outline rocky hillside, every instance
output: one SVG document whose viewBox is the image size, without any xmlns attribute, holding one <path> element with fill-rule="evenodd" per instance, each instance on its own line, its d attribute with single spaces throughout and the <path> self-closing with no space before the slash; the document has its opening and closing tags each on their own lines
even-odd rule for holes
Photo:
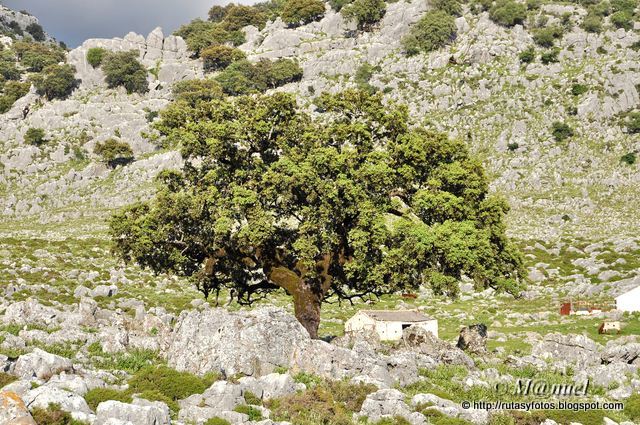
<svg viewBox="0 0 640 425">
<path fill-rule="evenodd" d="M 531 283 L 521 299 L 489 290 L 475 294 L 471 282 L 461 282 L 462 297 L 449 301 L 423 289 L 414 298 L 382 297 L 375 308 L 415 308 L 439 319 L 441 341 L 410 329 L 399 343 L 387 344 L 362 336 L 344 337 L 344 321 L 368 304 L 331 304 L 324 308 L 320 333 L 327 341 L 312 341 L 292 316 L 289 298 L 281 293 L 250 311 L 227 299 L 227 292 L 206 301 L 183 279 L 153 274 L 134 265 L 122 265 L 109 252 L 106 220 L 115 209 L 154 194 L 157 173 L 183 165 L 179 152 L 157 147 L 151 125 L 174 97 L 173 86 L 180 81 L 220 76 L 189 50 L 189 39 L 155 30 L 146 37 L 132 33 L 118 39 L 91 39 L 62 56 L 77 80 L 70 94 L 51 100 L 30 83 L 35 73 L 18 53 L 35 42 L 56 58 L 59 50 L 49 35 L 34 41 L 36 18 L 0 7 L 0 58 L 18 71 L 11 84 L 24 88 L 0 117 L 0 386 L 0 423 L 53 423 L 50 415 L 59 415 L 66 424 L 295 424 L 561 424 L 640 423 L 640 317 L 609 311 L 586 317 L 558 315 L 559 303 L 571 298 L 607 305 L 616 294 L 640 285 L 640 223 L 638 219 L 640 127 L 633 119 L 640 106 L 640 25 L 635 18 L 619 25 L 612 12 L 601 14 L 597 32 L 589 23 L 597 5 L 528 1 L 520 23 L 501 24 L 492 5 L 466 3 L 453 19 L 454 35 L 434 51 L 408 55 L 404 41 L 425 15 L 443 3 L 418 0 L 386 3 L 383 19 L 364 31 L 327 5 L 316 21 L 294 27 L 277 17 L 262 25 L 242 27 L 243 39 L 237 46 L 250 61 L 296 59 L 303 72 L 300 79 L 273 90 L 295 93 L 300 104 L 313 113 L 317 95 L 352 87 L 381 92 L 386 100 L 406 104 L 414 122 L 464 140 L 483 161 L 494 190 L 509 200 L 508 231 L 522 246 Z M 580 384 L 591 379 L 587 401 L 626 401 L 627 408 L 574 412 L 545 410 L 532 413 L 462 409 L 460 403 L 467 400 L 501 400 L 493 388 L 500 384 L 513 385 L 518 378 Z M 111 53 L 133 51 L 146 71 L 145 89 L 130 93 L 123 87 L 110 87 L 104 68 L 88 60 L 98 48 Z M 124 166 L 111 167 L 95 148 L 113 138 L 129 145 L 133 159 Z M 481 322 L 489 326 L 487 335 L 473 335 L 475 350 L 455 348 L 461 327 Z M 603 320 L 622 320 L 621 335 L 599 335 L 597 329 Z M 43 131 L 39 143 L 31 143 L 35 129 Z M 543 40 L 544 28 L 552 28 L 551 40 Z M 13 87 L 2 80 L 5 97 Z"/>
</svg>

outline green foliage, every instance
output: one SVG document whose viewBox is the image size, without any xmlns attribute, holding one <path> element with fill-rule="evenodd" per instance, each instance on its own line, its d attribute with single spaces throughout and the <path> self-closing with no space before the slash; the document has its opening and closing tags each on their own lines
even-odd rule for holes
<svg viewBox="0 0 640 425">
<path fill-rule="evenodd" d="M 201 52 L 205 49 L 212 46 L 230 43 L 236 46 L 242 44 L 245 40 L 244 33 L 240 31 L 228 31 L 219 23 L 204 21 L 200 19 L 196 19 L 189 23 L 180 27 L 175 34 L 184 38 L 190 51 L 192 51 L 195 57 L 199 57 Z"/>
<path fill-rule="evenodd" d="M 105 56 L 108 52 L 105 48 L 95 47 L 91 48 L 87 51 L 87 60 L 90 65 L 94 68 L 100 67 Z"/>
<path fill-rule="evenodd" d="M 523 23 L 526 18 L 526 6 L 513 0 L 498 0 L 493 7 L 489 10 L 489 15 L 492 20 L 497 23 L 508 27 Z"/>
<path fill-rule="evenodd" d="M 46 36 L 42 26 L 39 24 L 35 22 L 29 24 L 25 29 L 33 38 L 35 41 L 42 42 L 46 40 Z"/>
<path fill-rule="evenodd" d="M 602 30 L 602 18 L 600 15 L 593 13 L 589 13 L 584 19 L 581 26 L 586 32 L 595 33 L 600 33 Z"/>
<path fill-rule="evenodd" d="M 538 28 L 533 31 L 533 38 L 536 43 L 537 44 L 543 47 L 553 47 L 555 40 L 561 38 L 563 35 L 563 31 L 562 27 L 558 26 L 549 26 L 551 27 Z"/>
<path fill-rule="evenodd" d="M 0 372 L 0 388 L 2 388 L 7 385 L 17 380 L 18 378 L 12 375 L 2 372 Z"/>
<path fill-rule="evenodd" d="M 553 48 L 553 49 L 546 51 L 545 52 L 541 54 L 540 59 L 542 63 L 546 65 L 551 63 L 555 63 L 558 62 L 558 56 L 561 50 L 557 48 Z"/>
<path fill-rule="evenodd" d="M 625 400 L 624 413 L 631 419 L 635 421 L 640 421 L 640 394 L 635 393 Z"/>
<path fill-rule="evenodd" d="M 271 88 L 275 88 L 291 82 L 298 81 L 302 78 L 303 72 L 297 62 L 287 59 L 279 59 L 275 61 L 271 61 L 267 59 L 262 59 L 255 64 L 245 60 L 240 60 L 233 63 L 214 78 L 220 85 L 225 93 L 233 96 L 247 94 L 255 92 L 263 92 Z"/>
<path fill-rule="evenodd" d="M 225 18 L 220 23 L 226 31 L 238 31 L 247 26 L 252 25 L 259 29 L 263 29 L 268 18 L 261 10 L 255 7 L 242 5 L 233 5 L 228 8 Z"/>
<path fill-rule="evenodd" d="M 84 423 L 73 419 L 70 413 L 61 410 L 59 406 L 52 403 L 47 409 L 39 408 L 39 407 L 31 409 L 31 414 L 36 424 L 41 425 L 85 425 Z"/>
<path fill-rule="evenodd" d="M 219 83 L 211 79 L 198 79 L 194 80 L 187 80 L 176 83 L 173 88 L 173 93 L 177 102 L 185 101 L 192 106 L 201 101 L 210 101 L 216 99 L 221 99 L 223 96 L 223 92 Z M 163 116 L 166 121 L 168 118 L 166 112 Z M 174 105 L 170 105 L 169 109 L 175 106 Z"/>
<path fill-rule="evenodd" d="M 386 12 L 386 4 L 384 0 L 354 0 L 353 2 L 345 6 L 340 10 L 345 19 L 349 20 L 353 20 L 357 22 L 357 26 L 359 30 L 368 30 L 383 18 Z"/>
<path fill-rule="evenodd" d="M 6 112 L 11 109 L 15 101 L 26 95 L 29 91 L 30 87 L 30 83 L 24 83 L 16 81 L 7 81 L 2 87 L 2 93 L 0 96 L 0 114 Z"/>
<path fill-rule="evenodd" d="M 253 393 L 250 391 L 245 391 L 243 395 L 246 404 L 249 405 L 262 405 L 262 400 Z"/>
<path fill-rule="evenodd" d="M 343 7 L 351 3 L 351 0 L 329 0 L 329 4 L 334 11 L 339 12 L 341 11 Z"/>
<path fill-rule="evenodd" d="M 430 52 L 439 49 L 454 39 L 456 34 L 456 27 L 453 16 L 441 10 L 433 10 L 425 13 L 423 17 L 412 27 L 408 35 L 402 41 L 403 47 L 408 55 L 413 55 L 422 52 Z"/>
<path fill-rule="evenodd" d="M 462 12 L 462 7 L 459 0 L 435 0 L 431 3 L 434 9 L 440 10 L 454 16 L 461 16 Z"/>
<path fill-rule="evenodd" d="M 636 134 L 640 133 L 640 112 L 632 112 L 627 114 L 625 123 L 627 128 L 627 131 L 631 134 Z"/>
<path fill-rule="evenodd" d="M 401 416 L 395 416 L 391 418 L 385 418 L 380 420 L 374 423 L 376 424 L 373 425 L 410 425 L 411 423 L 407 420 Z M 428 423 L 432 423 L 434 422 L 430 422 Z"/>
<path fill-rule="evenodd" d="M 26 132 L 24 138 L 25 143 L 36 146 L 39 146 L 43 144 L 47 141 L 46 138 L 45 130 L 41 128 L 37 128 L 31 127 Z"/>
<path fill-rule="evenodd" d="M 628 165 L 634 165 L 637 161 L 637 156 L 635 152 L 629 152 L 621 157 L 621 162 L 625 163 Z"/>
<path fill-rule="evenodd" d="M 117 140 L 113 138 L 110 138 L 101 143 L 97 143 L 94 149 L 94 153 L 100 156 L 105 163 L 111 168 L 115 168 L 120 165 L 124 166 L 130 163 L 134 160 L 133 152 L 128 143 Z"/>
<path fill-rule="evenodd" d="M 105 74 L 105 79 L 109 87 L 113 88 L 122 86 L 126 89 L 128 93 L 146 93 L 148 90 L 147 76 L 148 72 L 138 60 L 138 51 L 133 50 L 124 52 L 110 52 L 103 57 L 102 63 L 101 67 Z"/>
<path fill-rule="evenodd" d="M 436 293 L 454 295 L 462 272 L 476 280 L 477 288 L 517 289 L 516 281 L 522 276 L 522 257 L 506 238 L 503 217 L 509 207 L 501 200 L 488 195 L 488 180 L 479 161 L 469 154 L 463 142 L 449 140 L 446 135 L 410 127 L 407 107 L 382 103 L 382 96 L 351 90 L 338 94 L 320 96 L 315 119 L 299 109 L 292 94 L 278 93 L 268 96 L 248 96 L 201 102 L 194 108 L 182 108 L 182 117 L 170 123 L 161 122 L 156 128 L 172 142 L 179 142 L 185 168 L 164 175 L 159 193 L 152 201 L 131 206 L 114 215 L 110 223 L 115 252 L 125 260 L 135 260 L 143 267 L 190 277 L 200 290 L 207 295 L 222 288 L 237 289 L 242 302 L 249 303 L 283 287 L 292 295 L 297 317 L 315 337 L 322 300 L 330 296 L 344 297 L 352 292 L 380 294 L 409 289 L 422 282 L 429 282 Z M 332 269 L 331 284 L 320 285 L 324 277 L 319 271 L 322 264 Z M 260 280 L 255 279 L 258 270 L 264 271 Z"/>
<path fill-rule="evenodd" d="M 611 8 L 612 12 L 619 12 L 623 11 L 633 14 L 635 10 L 638 6 L 638 0 L 610 0 Z"/>
<path fill-rule="evenodd" d="M 375 67 L 368 63 L 363 63 L 357 70 L 355 76 L 355 81 L 359 89 L 374 93 L 377 89 L 369 83 L 375 72 L 378 72 L 382 69 L 378 66 Z"/>
<path fill-rule="evenodd" d="M 216 71 L 225 68 L 235 61 L 241 60 L 246 58 L 245 53 L 238 49 L 224 45 L 218 45 L 209 47 L 201 52 L 200 56 L 203 60 L 204 67 L 205 71 Z"/>
<path fill-rule="evenodd" d="M 633 13 L 625 10 L 621 10 L 623 11 L 618 11 L 614 13 L 610 16 L 610 20 L 613 25 L 617 28 L 622 28 L 626 30 L 629 30 L 633 28 L 634 19 L 633 17 Z"/>
<path fill-rule="evenodd" d="M 92 409 L 94 412 L 99 404 L 105 401 L 112 400 L 119 401 L 125 403 L 131 403 L 132 399 L 130 392 L 118 390 L 110 388 L 95 388 L 88 391 L 84 396 L 85 400 L 91 409 Z"/>
<path fill-rule="evenodd" d="M 225 18 L 230 7 L 232 7 L 232 4 L 226 6 L 222 6 L 216 5 L 212 6 L 209 11 L 208 14 L 209 21 L 216 23 L 221 22 Z"/>
<path fill-rule="evenodd" d="M 199 377 L 186 372 L 179 372 L 166 366 L 144 367 L 129 380 L 129 389 L 134 393 L 141 393 L 151 391 L 156 391 L 163 396 L 174 402 L 187 397 L 193 394 L 202 394 L 212 383 L 210 380 Z"/>
<path fill-rule="evenodd" d="M 263 419 L 262 415 L 261 410 L 260 410 L 253 406 L 245 405 L 239 405 L 234 408 L 235 413 L 236 412 L 241 413 L 248 415 L 250 421 L 259 421 Z"/>
<path fill-rule="evenodd" d="M 285 4 L 280 15 L 283 21 L 290 26 L 294 27 L 303 24 L 307 24 L 323 17 L 325 9 L 324 2 L 321 0 L 288 0 Z"/>
<path fill-rule="evenodd" d="M 10 52 L 0 51 L 0 81 L 5 80 L 19 80 L 21 76 L 22 72 L 16 67 L 15 59 Z"/>
<path fill-rule="evenodd" d="M 203 424 L 206 425 L 231 425 L 231 423 L 224 419 L 218 417 L 214 417 L 209 419 Z"/>
<path fill-rule="evenodd" d="M 55 65 L 65 60 L 65 54 L 63 50 L 52 45 L 46 45 L 38 43 L 34 43 L 21 41 L 14 43 L 13 47 L 21 64 L 31 72 L 39 72 L 48 66 Z"/>
<path fill-rule="evenodd" d="M 554 138 L 557 142 L 561 142 L 573 136 L 574 132 L 572 128 L 567 124 L 562 122 L 557 121 L 552 123 L 551 131 Z"/>
<path fill-rule="evenodd" d="M 572 95 L 577 96 L 587 93 L 589 89 L 586 85 L 576 83 L 572 85 L 571 91 Z"/>
<path fill-rule="evenodd" d="M 45 97 L 50 100 L 57 99 L 64 99 L 68 97 L 78 85 L 78 81 L 75 77 L 76 68 L 72 65 L 66 64 L 61 65 L 57 64 L 45 67 L 42 72 L 31 77 L 31 80 L 36 89 L 37 93 Z"/>
<path fill-rule="evenodd" d="M 535 60 L 536 54 L 535 49 L 533 46 L 529 46 L 526 50 L 522 51 L 519 55 L 519 59 L 521 63 L 523 63 L 527 64 L 531 63 Z"/>
</svg>

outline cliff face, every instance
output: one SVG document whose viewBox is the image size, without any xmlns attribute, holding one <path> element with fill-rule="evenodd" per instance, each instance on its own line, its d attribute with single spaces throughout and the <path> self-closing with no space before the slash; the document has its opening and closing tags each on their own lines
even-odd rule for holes
<svg viewBox="0 0 640 425">
<path fill-rule="evenodd" d="M 18 12 L 1 5 L 0 6 L 0 37 L 1 39 L 3 34 L 8 37 L 10 35 L 16 37 L 21 38 L 26 34 L 28 34 L 28 27 L 33 24 L 40 25 L 39 21 L 35 16 L 31 15 L 24 11 Z M 45 32 L 44 35 L 45 40 L 51 42 L 55 41 L 54 38 Z"/>
</svg>

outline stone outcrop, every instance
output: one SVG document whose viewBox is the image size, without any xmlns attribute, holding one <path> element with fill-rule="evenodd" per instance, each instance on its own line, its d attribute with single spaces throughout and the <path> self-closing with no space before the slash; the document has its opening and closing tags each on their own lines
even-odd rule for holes
<svg viewBox="0 0 640 425">
<path fill-rule="evenodd" d="M 23 400 L 16 393 L 9 391 L 0 391 L 0 424 L 17 425 L 37 425 L 30 413 Z"/>
<path fill-rule="evenodd" d="M 486 346 L 487 340 L 487 326 L 483 324 L 475 324 L 477 325 L 466 326 L 461 330 L 457 344 L 457 347 L 462 350 L 477 354 L 486 354 L 487 350 Z"/>
</svg>

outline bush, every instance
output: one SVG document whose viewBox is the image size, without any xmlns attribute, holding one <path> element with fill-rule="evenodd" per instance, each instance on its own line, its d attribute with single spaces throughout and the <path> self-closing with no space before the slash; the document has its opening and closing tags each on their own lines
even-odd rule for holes
<svg viewBox="0 0 640 425">
<path fill-rule="evenodd" d="M 573 136 L 574 132 L 570 126 L 565 123 L 556 121 L 552 123 L 551 131 L 553 136 L 557 142 L 561 142 Z"/>
<path fill-rule="evenodd" d="M 301 24 L 307 24 L 319 19 L 324 15 L 325 7 L 323 0 L 288 0 L 285 4 L 280 15 L 283 21 L 290 26 L 297 26 Z"/>
<path fill-rule="evenodd" d="M 334 11 L 339 12 L 340 12 L 342 8 L 352 2 L 350 1 L 352 0 L 329 0 L 329 4 Z"/>
<path fill-rule="evenodd" d="M 224 419 L 218 417 L 214 417 L 209 419 L 203 424 L 206 425 L 230 425 L 232 424 L 228 421 Z"/>
<path fill-rule="evenodd" d="M 440 10 L 433 10 L 427 12 L 410 30 L 408 35 L 402 41 L 405 52 L 409 55 L 413 55 L 422 52 L 430 52 L 438 49 L 455 39 L 456 31 L 456 26 L 453 17 L 445 12 Z"/>
<path fill-rule="evenodd" d="M 219 74 L 215 79 L 220 85 L 224 93 L 231 95 L 238 95 L 247 94 L 253 92 L 263 92 L 270 88 L 275 88 L 288 83 L 300 80 L 302 76 L 302 70 L 296 61 L 285 59 L 279 59 L 273 62 L 267 59 L 263 59 L 254 65 L 246 60 L 242 60 L 234 62 Z"/>
<path fill-rule="evenodd" d="M 552 26 L 550 27 L 540 28 L 533 31 L 533 38 L 536 43 L 537 44 L 543 47 L 552 47 L 556 39 L 561 38 L 563 34 L 562 28 L 558 26 Z"/>
<path fill-rule="evenodd" d="M 274 61 L 263 59 L 257 62 L 255 66 L 259 74 L 268 88 L 276 88 L 289 83 L 300 81 L 303 75 L 303 71 L 298 62 L 294 60 L 281 58 Z"/>
<path fill-rule="evenodd" d="M 31 79 L 38 93 L 50 100 L 55 99 L 64 99 L 68 97 L 78 85 L 78 81 L 75 77 L 76 68 L 70 64 L 58 65 L 47 66 L 40 74 L 34 75 Z"/>
<path fill-rule="evenodd" d="M 631 419 L 635 421 L 640 420 L 640 394 L 634 394 L 627 398 L 625 402 L 624 413 Z"/>
<path fill-rule="evenodd" d="M 259 421 L 263 419 L 262 415 L 261 410 L 258 409 L 252 406 L 246 405 L 239 405 L 234 408 L 235 413 L 236 412 L 241 413 L 248 415 L 250 421 Z"/>
<path fill-rule="evenodd" d="M 227 43 L 231 43 L 235 46 L 242 44 L 245 40 L 244 33 L 240 31 L 228 31 L 220 24 L 196 19 L 189 23 L 180 27 L 175 33 L 186 41 L 188 47 L 195 57 L 199 57 L 202 50 L 212 46 Z"/>
<path fill-rule="evenodd" d="M 262 400 L 253 393 L 250 391 L 245 391 L 243 395 L 246 404 L 249 405 L 262 405 Z"/>
<path fill-rule="evenodd" d="M 129 389 L 135 393 L 141 393 L 147 391 L 156 391 L 171 400 L 176 401 L 187 397 L 193 394 L 202 394 L 214 381 L 196 376 L 186 372 L 179 372 L 166 366 L 158 366 L 156 367 L 148 367 L 142 369 L 129 380 Z"/>
<path fill-rule="evenodd" d="M 106 164 L 111 168 L 115 168 L 119 165 L 125 166 L 133 161 L 134 157 L 133 152 L 128 143 L 119 141 L 112 138 L 100 143 L 96 144 L 94 151 L 95 154 L 99 155 Z"/>
<path fill-rule="evenodd" d="M 637 156 L 635 152 L 629 152 L 621 157 L 621 162 L 625 163 L 628 165 L 634 165 L 637 161 Z M 640 418 L 640 403 L 638 407 L 639 409 L 639 415 L 638 415 Z"/>
<path fill-rule="evenodd" d="M 526 6 L 511 0 L 500 0 L 489 10 L 489 15 L 492 20 L 497 23 L 508 27 L 523 23 L 526 18 Z"/>
<path fill-rule="evenodd" d="M 39 43 L 21 42 L 15 42 L 13 47 L 21 64 L 26 67 L 29 72 L 41 72 L 46 66 L 55 65 L 65 60 L 65 54 L 63 50 L 58 47 L 48 46 Z"/>
<path fill-rule="evenodd" d="M 238 49 L 224 45 L 216 45 L 208 48 L 202 51 L 200 56 L 203 60 L 205 71 L 216 71 L 225 68 L 234 62 L 246 58 L 245 53 Z"/>
<path fill-rule="evenodd" d="M 221 86 L 217 81 L 210 79 L 197 79 L 195 80 L 187 80 L 176 83 L 173 89 L 173 93 L 177 101 L 184 101 L 193 106 L 200 101 L 209 101 L 215 99 L 221 99 L 223 96 L 223 92 Z"/>
<path fill-rule="evenodd" d="M 1 388 L 17 380 L 18 378 L 12 375 L 2 372 L 0 372 L 0 388 Z"/>
<path fill-rule="evenodd" d="M 70 413 L 61 410 L 59 406 L 52 403 L 47 409 L 35 408 L 31 410 L 31 414 L 36 424 L 41 425 L 84 425 L 84 423 L 73 419 Z"/>
<path fill-rule="evenodd" d="M 614 12 L 625 11 L 633 14 L 638 5 L 638 0 L 610 0 L 611 8 Z"/>
<path fill-rule="evenodd" d="M 138 60 L 138 51 L 129 51 L 125 52 L 110 52 L 104 56 L 101 67 L 106 76 L 106 82 L 111 89 L 120 86 L 124 87 L 128 93 L 146 93 L 148 90 L 147 76 L 148 72 Z"/>
<path fill-rule="evenodd" d="M 581 26 L 586 32 L 595 33 L 600 33 L 602 30 L 602 17 L 596 14 L 590 13 L 584 18 Z"/>
<path fill-rule="evenodd" d="M 109 52 L 105 49 L 96 47 L 94 48 L 90 48 L 87 52 L 87 60 L 90 65 L 94 68 L 99 67 L 102 63 L 104 56 Z"/>
<path fill-rule="evenodd" d="M 41 128 L 37 128 L 31 127 L 26 131 L 24 138 L 25 143 L 30 145 L 39 146 L 46 142 L 46 137 L 45 130 Z"/>
<path fill-rule="evenodd" d="M 119 401 L 125 403 L 129 403 L 133 400 L 129 392 L 108 388 L 95 388 L 89 391 L 84 395 L 85 401 L 94 412 L 99 404 L 105 401 L 112 400 Z"/>
<path fill-rule="evenodd" d="M 341 12 L 345 19 L 350 20 L 355 20 L 359 30 L 367 30 L 369 29 L 383 18 L 386 12 L 386 3 L 382 0 L 356 0 L 350 4 L 342 8 Z"/>
<path fill-rule="evenodd" d="M 573 84 L 571 91 L 572 95 L 576 96 L 580 96 L 588 91 L 588 87 L 586 85 L 575 83 L 577 84 Z"/>
<path fill-rule="evenodd" d="M 627 119 L 626 123 L 627 131 L 631 134 L 636 134 L 640 133 L 640 112 L 632 112 L 627 114 Z"/>
<path fill-rule="evenodd" d="M 255 7 L 242 5 L 230 5 L 224 18 L 221 24 L 226 31 L 238 31 L 247 26 L 252 25 L 261 30 L 265 25 L 267 20 L 267 16 Z"/>
<path fill-rule="evenodd" d="M 610 16 L 610 20 L 613 25 L 617 28 L 622 28 L 626 30 L 629 30 L 633 28 L 633 13 L 626 11 L 619 11 L 614 13 Z"/>
<path fill-rule="evenodd" d="M 535 54 L 535 49 L 532 45 L 525 50 L 519 54 L 519 59 L 521 63 L 525 63 L 527 64 L 531 63 L 535 60 L 536 52 Z"/>
<path fill-rule="evenodd" d="M 32 36 L 35 41 L 42 42 L 46 40 L 46 36 L 42 26 L 39 24 L 34 22 L 30 24 L 25 28 L 28 33 Z"/>
<path fill-rule="evenodd" d="M 208 13 L 209 21 L 216 23 L 222 21 L 226 16 L 228 11 L 231 4 L 224 6 L 215 5 L 211 7 Z"/>
<path fill-rule="evenodd" d="M 365 63 L 357 69 L 355 76 L 355 81 L 359 89 L 372 93 L 376 91 L 377 89 L 369 83 L 375 72 L 378 72 L 382 69 L 378 66 L 375 67 L 368 63 Z"/>
<path fill-rule="evenodd" d="M 4 84 L 3 93 L 0 97 L 0 114 L 6 112 L 11 109 L 16 100 L 17 100 L 24 96 L 29 92 L 31 84 L 26 82 L 24 83 L 16 81 L 9 81 Z"/>
<path fill-rule="evenodd" d="M 0 57 L 0 80 L 4 79 L 5 80 L 19 80 L 21 76 L 21 72 L 17 68 L 13 58 L 9 57 L 5 57 L 4 55 Z"/>
<path fill-rule="evenodd" d="M 440 10 L 454 16 L 461 16 L 462 12 L 462 8 L 460 2 L 457 0 L 435 0 L 431 3 L 434 9 Z"/>
<path fill-rule="evenodd" d="M 540 58 L 542 63 L 546 65 L 558 62 L 558 56 L 560 52 L 560 50 L 556 48 L 545 52 L 543 54 L 542 53 Z"/>
</svg>

